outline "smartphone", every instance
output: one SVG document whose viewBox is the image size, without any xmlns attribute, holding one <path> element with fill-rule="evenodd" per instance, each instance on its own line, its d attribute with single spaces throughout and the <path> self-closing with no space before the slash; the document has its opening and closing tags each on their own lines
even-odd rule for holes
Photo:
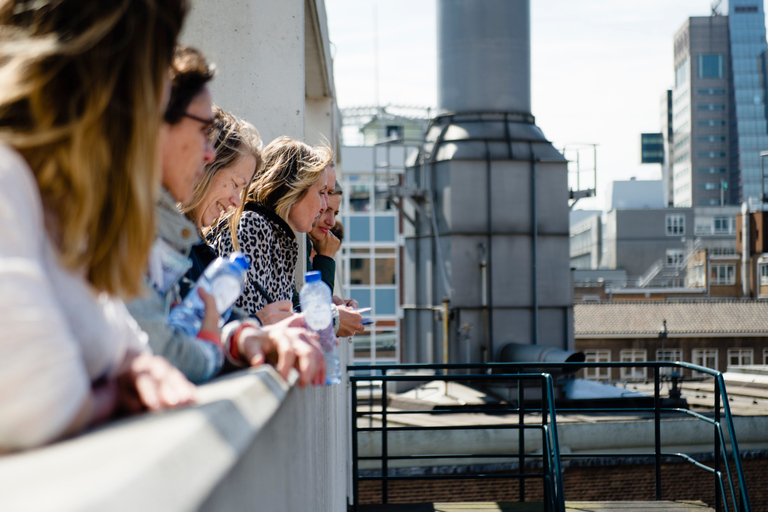
<svg viewBox="0 0 768 512">
<path fill-rule="evenodd" d="M 361 323 L 364 325 L 368 325 L 373 323 L 373 320 L 369 317 L 363 317 Z"/>
</svg>

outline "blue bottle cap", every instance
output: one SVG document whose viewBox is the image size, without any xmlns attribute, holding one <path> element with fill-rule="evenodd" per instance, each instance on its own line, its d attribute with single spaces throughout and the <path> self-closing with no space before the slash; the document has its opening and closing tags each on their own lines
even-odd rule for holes
<svg viewBox="0 0 768 512">
<path fill-rule="evenodd" d="M 240 252 L 233 252 L 229 257 L 229 261 L 239 266 L 243 270 L 247 271 L 250 266 L 250 261 L 248 257 L 244 253 Z"/>
<path fill-rule="evenodd" d="M 319 282 L 321 279 L 321 272 L 319 271 L 310 271 L 305 273 L 305 282 L 308 283 L 315 282 Z"/>
</svg>

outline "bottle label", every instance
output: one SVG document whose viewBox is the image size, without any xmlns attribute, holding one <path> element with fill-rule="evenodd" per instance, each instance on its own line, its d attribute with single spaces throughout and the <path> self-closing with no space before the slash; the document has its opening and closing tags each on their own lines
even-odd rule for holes
<svg viewBox="0 0 768 512">
<path fill-rule="evenodd" d="M 191 260 L 176 250 L 161 238 L 157 238 L 154 242 L 150 251 L 148 272 L 150 281 L 154 289 L 163 295 L 183 276 L 192 265 Z"/>
</svg>

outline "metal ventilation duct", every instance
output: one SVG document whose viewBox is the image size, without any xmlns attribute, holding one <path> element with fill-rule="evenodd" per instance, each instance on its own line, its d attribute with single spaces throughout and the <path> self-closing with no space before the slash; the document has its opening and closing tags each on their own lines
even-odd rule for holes
<svg viewBox="0 0 768 512">
<path fill-rule="evenodd" d="M 445 112 L 504 112 L 530 114 L 530 9 L 529 0 L 439 0 L 437 5 L 438 27 L 438 107 Z"/>
</svg>

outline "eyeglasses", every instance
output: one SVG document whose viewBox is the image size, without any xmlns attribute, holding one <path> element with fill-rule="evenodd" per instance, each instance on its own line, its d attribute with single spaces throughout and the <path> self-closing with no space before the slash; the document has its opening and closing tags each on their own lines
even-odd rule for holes
<svg viewBox="0 0 768 512">
<path fill-rule="evenodd" d="M 204 124 L 205 126 L 205 134 L 207 139 L 210 144 L 214 145 L 218 138 L 222 130 L 221 124 L 214 119 L 205 119 L 185 112 L 182 116 L 187 117 L 194 120 Z"/>
</svg>

